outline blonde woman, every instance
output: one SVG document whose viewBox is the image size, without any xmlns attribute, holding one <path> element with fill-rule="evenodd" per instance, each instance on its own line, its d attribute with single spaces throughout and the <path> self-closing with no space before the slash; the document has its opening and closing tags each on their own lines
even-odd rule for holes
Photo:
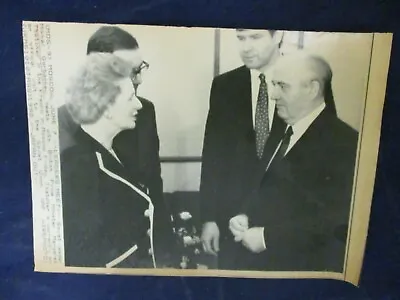
<svg viewBox="0 0 400 300">
<path fill-rule="evenodd" d="M 153 245 L 153 223 L 154 207 L 146 186 L 140 183 L 140 178 L 133 176 L 131 170 L 127 168 L 124 159 L 113 147 L 113 139 L 122 131 L 135 128 L 138 111 L 142 108 L 142 104 L 136 96 L 131 74 L 133 66 L 131 62 L 111 53 L 91 53 L 87 57 L 84 65 L 71 82 L 67 92 L 66 107 L 73 119 L 79 126 L 74 136 L 75 143 L 61 153 L 61 165 L 65 253 L 65 263 L 69 266 L 106 267 L 130 267 L 151 268 L 156 267 Z"/>
</svg>

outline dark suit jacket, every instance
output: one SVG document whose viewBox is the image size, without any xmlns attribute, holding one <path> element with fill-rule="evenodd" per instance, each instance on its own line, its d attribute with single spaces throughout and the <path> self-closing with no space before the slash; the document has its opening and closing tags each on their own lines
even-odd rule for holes
<svg viewBox="0 0 400 300">
<path fill-rule="evenodd" d="M 113 143 L 113 148 L 119 157 L 124 160 L 126 167 L 134 178 L 149 187 L 151 197 L 156 207 L 155 225 L 156 229 L 156 242 L 160 244 L 159 250 L 162 245 L 171 241 L 172 237 L 172 226 L 170 222 L 169 211 L 163 199 L 163 185 L 162 181 L 159 154 L 159 140 L 157 130 L 155 111 L 153 103 L 143 98 L 139 97 L 143 106 L 138 115 L 135 128 L 130 130 L 124 130 L 115 137 Z M 58 111 L 59 130 L 60 140 L 60 149 L 61 153 L 72 146 L 76 144 L 74 134 L 79 127 L 73 120 L 65 106 L 61 106 Z"/>
<path fill-rule="evenodd" d="M 153 229 L 153 212 L 154 208 L 146 187 L 130 174 L 129 169 L 124 167 L 100 144 L 78 127 L 74 135 L 75 145 L 64 150 L 61 155 L 61 168 L 65 257 L 66 265 L 73 266 L 103 267 L 120 257 L 132 247 L 137 247 L 136 251 L 116 264 L 117 267 L 153 267 Z M 120 157 L 121 162 L 125 164 L 124 160 Z"/>
<path fill-rule="evenodd" d="M 213 80 L 210 97 L 210 106 L 206 125 L 202 157 L 202 169 L 200 190 L 201 196 L 201 222 L 216 221 L 219 225 L 222 236 L 231 236 L 228 230 L 228 220 L 239 212 L 244 200 L 254 183 L 260 180 L 263 168 L 272 152 L 268 149 L 274 149 L 285 129 L 285 123 L 275 114 L 270 136 L 266 144 L 263 161 L 259 160 L 256 154 L 255 134 L 252 117 L 251 78 L 249 69 L 243 66 L 219 76 Z"/>
<path fill-rule="evenodd" d="M 266 172 L 258 189 L 254 194 L 254 201 L 250 202 L 246 212 L 249 217 L 250 227 L 257 226 L 264 227 L 265 240 L 267 249 L 259 254 L 252 254 L 247 250 L 243 252 L 237 260 L 240 268 L 248 269 L 294 271 L 320 271 L 324 270 L 341 272 L 344 261 L 348 219 L 350 210 L 357 144 L 357 133 L 342 121 L 325 109 L 317 118 L 287 154 L 284 159 Z"/>
</svg>

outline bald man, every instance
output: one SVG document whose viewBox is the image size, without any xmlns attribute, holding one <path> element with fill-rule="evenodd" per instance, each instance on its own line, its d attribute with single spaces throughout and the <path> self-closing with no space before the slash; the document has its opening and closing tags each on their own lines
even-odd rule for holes
<svg viewBox="0 0 400 300">
<path fill-rule="evenodd" d="M 331 87 L 332 72 L 328 63 L 320 57 L 303 54 L 298 54 L 282 58 L 277 64 L 272 76 L 273 89 L 270 97 L 275 100 L 278 114 L 286 122 L 286 131 L 269 162 L 258 188 L 251 196 L 247 206 L 243 212 L 230 220 L 229 224 L 234 240 L 242 246 L 235 265 L 239 269 L 283 271 L 325 271 L 342 272 L 344 263 L 347 229 L 350 207 L 358 137 L 357 132 L 339 119 L 326 107 L 326 89 Z"/>
</svg>

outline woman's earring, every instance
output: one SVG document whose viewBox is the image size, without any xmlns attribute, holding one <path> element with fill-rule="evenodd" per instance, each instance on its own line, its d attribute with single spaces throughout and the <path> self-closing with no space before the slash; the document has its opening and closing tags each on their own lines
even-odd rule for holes
<svg viewBox="0 0 400 300">
<path fill-rule="evenodd" d="M 104 113 L 104 117 L 107 119 L 111 119 L 112 117 L 110 113 L 108 108 L 107 108 Z"/>
</svg>

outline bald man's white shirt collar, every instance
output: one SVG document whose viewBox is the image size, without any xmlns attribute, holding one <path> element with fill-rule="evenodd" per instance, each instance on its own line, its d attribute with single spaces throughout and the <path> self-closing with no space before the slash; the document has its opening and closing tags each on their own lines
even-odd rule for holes
<svg viewBox="0 0 400 300">
<path fill-rule="evenodd" d="M 290 150 L 297 142 L 302 136 L 310 126 L 321 113 L 325 108 L 326 106 L 325 102 L 324 102 L 316 108 L 310 113 L 306 116 L 297 122 L 293 125 L 292 126 L 293 134 L 291 137 L 289 145 L 287 150 L 286 155 Z"/>
</svg>

